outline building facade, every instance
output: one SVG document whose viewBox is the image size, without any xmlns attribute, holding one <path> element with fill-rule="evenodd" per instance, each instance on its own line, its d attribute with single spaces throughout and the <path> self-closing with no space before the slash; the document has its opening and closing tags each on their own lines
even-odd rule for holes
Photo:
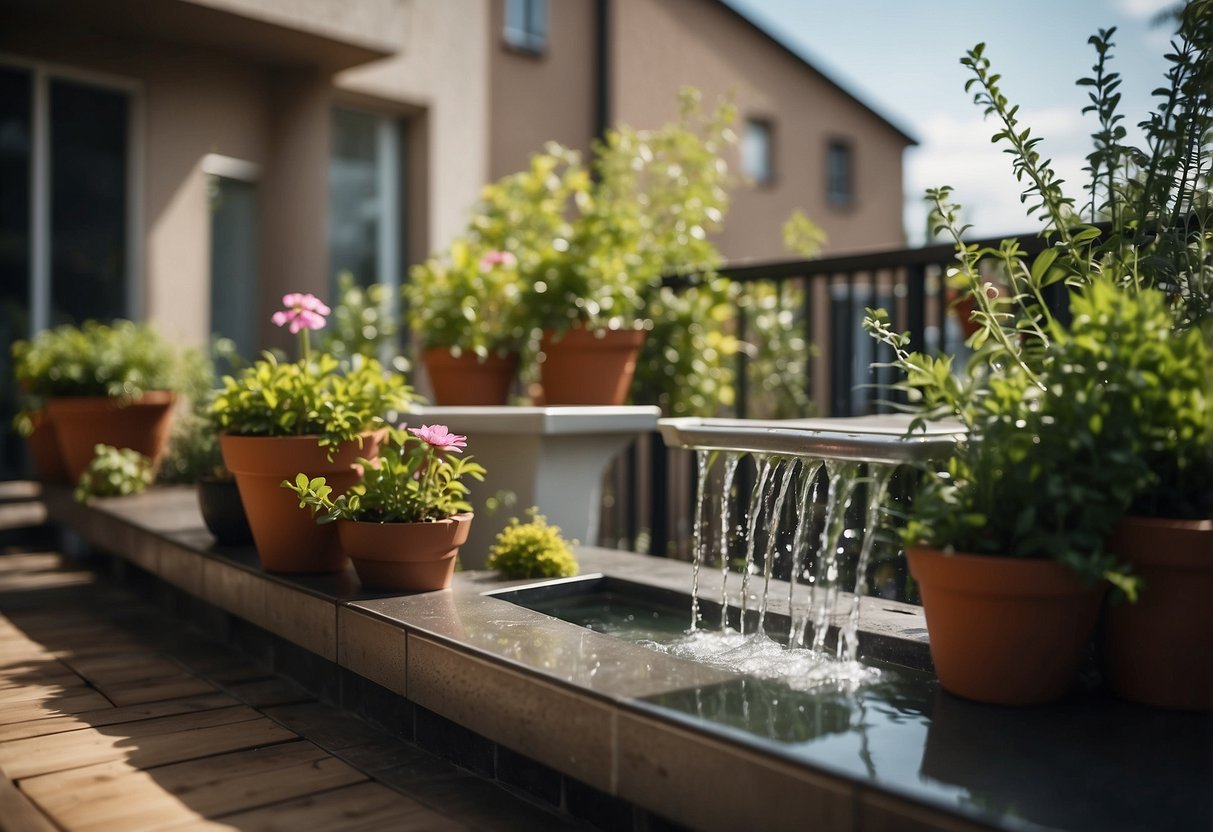
<svg viewBox="0 0 1213 832">
<path fill-rule="evenodd" d="M 550 139 L 584 150 L 609 123 L 654 127 L 676 116 L 676 91 L 687 83 L 703 89 L 707 101 L 731 91 L 740 111 L 744 165 L 755 181 L 738 192 L 719 246 L 729 259 L 780 256 L 779 226 L 798 207 L 826 228 L 833 252 L 901 244 L 901 154 L 911 139 L 719 0 L 162 0 L 0 0 L 0 338 L 4 352 L 3 390 L 12 391 L 8 344 L 60 322 L 123 316 L 149 319 L 181 343 L 202 344 L 216 330 L 234 339 L 245 354 L 282 342 L 267 320 L 285 290 L 330 295 L 337 273 L 349 269 L 360 281 L 399 284 L 413 264 L 460 232 L 484 182 L 521 168 Z"/>
</svg>

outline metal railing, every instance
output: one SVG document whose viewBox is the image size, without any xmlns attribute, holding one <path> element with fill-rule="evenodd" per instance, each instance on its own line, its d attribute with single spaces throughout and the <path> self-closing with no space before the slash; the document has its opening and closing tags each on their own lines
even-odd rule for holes
<svg viewBox="0 0 1213 832">
<path fill-rule="evenodd" d="M 956 265 L 956 249 L 950 245 L 934 245 L 920 248 L 888 250 L 819 259 L 730 264 L 719 270 L 721 275 L 744 289 L 764 285 L 772 287 L 779 298 L 796 300 L 796 308 L 789 309 L 805 341 L 815 346 L 804 377 L 784 379 L 783 384 L 803 384 L 814 410 L 791 415 L 828 417 L 868 415 L 890 411 L 891 392 L 884 386 L 896 379 L 891 368 L 878 367 L 890 358 L 862 328 L 866 307 L 887 308 L 893 328 L 910 333 L 909 349 L 934 354 L 963 352 L 965 336 L 960 318 L 948 309 L 952 302 L 947 287 L 947 271 Z M 605 545 L 676 557 L 688 557 L 694 490 L 693 454 L 684 450 L 666 449 L 657 433 L 642 438 L 607 477 L 601 539 Z M 745 418 L 763 409 L 751 370 L 752 350 L 741 349 L 736 358 L 733 408 L 723 409 L 719 416 Z M 736 304 L 734 326 L 739 341 L 750 344 L 760 338 L 746 303 Z M 1031 257 L 1050 244 L 1035 234 L 1018 237 L 1020 248 Z M 696 284 L 698 274 L 667 277 L 664 284 L 677 291 Z M 1057 309 L 1065 305 L 1065 287 L 1056 283 L 1045 300 Z M 998 247 L 1002 237 L 970 241 L 981 247 Z"/>
</svg>

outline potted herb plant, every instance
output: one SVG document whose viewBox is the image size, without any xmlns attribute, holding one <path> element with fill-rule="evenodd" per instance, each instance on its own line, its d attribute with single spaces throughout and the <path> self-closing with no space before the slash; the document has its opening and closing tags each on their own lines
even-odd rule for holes
<svg viewBox="0 0 1213 832">
<path fill-rule="evenodd" d="M 310 508 L 318 524 L 334 523 L 342 551 L 351 558 L 362 583 L 368 588 L 419 591 L 449 588 L 459 547 L 466 541 L 473 516 L 463 477 L 483 480 L 485 469 L 469 457 L 458 456 L 466 446 L 466 437 L 453 434 L 443 425 L 423 425 L 415 429 L 389 428 L 376 457 L 358 459 L 363 475 L 361 481 L 333 498 L 334 489 L 325 477 L 309 477 L 305 472 L 280 484 L 297 494 L 300 508 Z"/>
<path fill-rule="evenodd" d="M 40 332 L 30 340 L 12 344 L 16 378 L 27 400 L 45 405 L 42 415 L 30 415 L 28 421 L 35 442 L 53 432 L 68 482 L 76 483 L 89 465 L 99 444 L 135 450 L 158 464 L 168 441 L 180 361 L 175 350 L 148 325 L 119 319 L 108 325 L 90 320 L 79 326 L 66 325 Z M 54 472 L 58 466 L 52 455 L 40 451 L 40 468 Z"/>
<path fill-rule="evenodd" d="M 1005 627 L 988 607 L 948 622 L 932 611 L 940 595 L 953 594 L 962 578 L 988 579 L 996 563 L 924 551 L 912 544 L 926 543 L 954 551 L 1045 556 L 1091 577 L 1099 571 L 1131 596 L 1140 588 L 1143 604 L 1112 606 L 1107 648 L 1113 686 L 1130 697 L 1175 707 L 1208 707 L 1213 699 L 1213 623 L 1206 600 L 1213 563 L 1209 495 L 1212 432 L 1209 394 L 1210 234 L 1208 189 L 1197 187 L 1208 167 L 1209 80 L 1213 20 L 1206 0 L 1186 6 L 1161 106 L 1145 123 L 1148 150 L 1126 147 L 1117 107 L 1119 78 L 1107 68 L 1113 29 L 1090 39 L 1098 55 L 1094 76 L 1079 83 L 1092 88 L 1090 108 L 1101 121 L 1090 160 L 1090 210 L 1111 219 L 1103 228 L 1081 224 L 1072 200 L 1001 92 L 980 44 L 961 61 L 972 71 L 975 100 L 1002 124 L 995 139 L 1009 144 L 1031 213 L 1042 215 L 1052 246 L 1030 261 L 1013 240 L 983 251 L 963 244 L 947 188 L 931 192 L 940 228 L 957 241 L 959 272 L 973 306 L 972 358 L 958 377 L 950 359 L 906 354 L 904 338 L 888 332 L 886 316 L 873 312 L 866 325 L 894 349 L 919 417 L 959 416 L 971 433 L 946 470 L 929 478 L 905 532 L 912 571 L 920 583 L 937 667 L 944 687 L 984 701 L 1008 701 L 1008 691 L 1022 687 L 1021 673 L 1043 663 L 1025 629 Z M 1149 544 L 1168 565 L 1182 564 L 1182 577 L 1165 579 L 1149 574 L 1115 529 L 1132 503 L 1133 509 L 1196 514 L 1182 523 L 1196 542 L 1192 557 L 1183 557 L 1154 524 Z M 1194 618 L 1148 623 L 1137 656 L 1119 637 L 1117 620 L 1150 616 L 1153 604 L 1167 613 L 1183 606 Z M 966 664 L 1005 670 L 1026 642 L 1035 649 L 1010 676 L 984 688 L 951 675 Z M 1127 690 L 1116 664 L 1145 670 L 1171 692 Z M 1046 289 L 1063 281 L 1071 287 L 1068 327 L 1057 321 L 1045 300 Z M 961 661 L 941 660 L 936 651 L 975 635 L 981 636 Z M 1063 691 L 1067 674 L 1059 670 L 1053 687 L 1022 692 L 1019 701 L 1040 701 Z M 1001 292 L 981 277 L 980 262 L 996 262 L 1006 287 Z M 1066 627 L 1073 653 L 1084 646 L 1089 620 Z M 1186 603 L 1165 594 L 1175 586 L 1198 587 Z M 1034 575 L 1018 583 L 1040 595 L 1046 583 Z M 987 596 L 1003 596 L 1014 580 L 1005 577 Z M 1134 565 L 1140 578 L 1126 577 L 1126 562 Z"/>
<path fill-rule="evenodd" d="M 548 524 L 545 516 L 532 507 L 526 511 L 530 519 L 525 524 L 514 516 L 506 528 L 499 532 L 489 552 L 486 567 L 500 572 L 505 578 L 514 579 L 571 577 L 578 574 L 579 567 L 570 543 L 562 536 L 560 528 Z"/>
<path fill-rule="evenodd" d="M 628 395 L 656 302 L 662 298 L 661 280 L 665 275 L 709 271 L 722 261 L 708 234 L 719 229 L 729 202 L 729 174 L 721 155 L 733 140 L 734 107 L 726 103 L 705 119 L 700 113 L 698 92 L 685 89 L 680 96 L 681 119 L 654 131 L 637 130 L 626 126 L 611 130 L 594 147 L 592 183 L 576 196 L 577 210 L 567 245 L 560 245 L 555 261 L 541 262 L 537 279 L 547 284 L 543 306 L 547 307 L 540 373 L 546 402 L 556 404 L 624 404 Z M 656 344 L 641 361 L 646 367 L 661 368 L 663 344 Z M 672 382 L 694 386 L 696 378 L 669 379 L 656 372 L 657 385 L 663 389 Z M 665 306 L 676 312 L 679 305 L 674 297 L 664 297 Z"/>
<path fill-rule="evenodd" d="M 423 359 L 438 405 L 505 405 L 519 364 L 520 350 L 528 335 L 527 310 L 520 286 L 517 257 L 508 251 L 484 248 L 471 239 L 463 238 L 454 241 L 446 253 L 413 267 L 404 290 L 411 327 L 422 337 Z"/>
<path fill-rule="evenodd" d="M 405 409 L 413 397 L 401 374 L 385 371 L 377 360 L 355 355 L 346 367 L 327 353 L 311 354 L 308 332 L 323 328 L 330 308 L 310 294 L 292 293 L 283 297 L 284 309 L 274 314 L 273 322 L 299 335 L 301 358 L 295 362 L 284 361 L 269 353 L 234 377 L 226 375 L 209 411 L 221 429 L 220 442 L 224 463 L 235 476 L 259 556 L 266 570 L 293 573 L 337 572 L 346 564 L 332 529 L 318 529 L 295 510 L 294 502 L 278 485 L 303 470 L 311 477 L 323 476 L 341 490 L 351 487 L 360 477 L 354 466 L 358 458 L 374 458 L 388 413 Z"/>
</svg>

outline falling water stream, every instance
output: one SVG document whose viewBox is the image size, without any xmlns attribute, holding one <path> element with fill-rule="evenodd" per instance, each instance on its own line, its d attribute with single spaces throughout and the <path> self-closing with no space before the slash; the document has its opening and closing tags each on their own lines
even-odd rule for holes
<svg viewBox="0 0 1213 832">
<path fill-rule="evenodd" d="M 661 647 L 667 652 L 767 678 L 776 678 L 802 689 L 824 686 L 851 688 L 878 679 L 879 671 L 859 663 L 857 653 L 860 606 L 880 513 L 893 468 L 888 465 L 752 454 L 757 474 L 747 513 L 740 523 L 746 530 L 737 630 L 729 626 L 728 582 L 732 539 L 730 507 L 741 451 L 697 451 L 699 477 L 696 508 L 691 626 L 683 637 Z M 787 598 L 791 621 L 786 645 L 774 640 L 765 632 L 775 561 L 785 551 L 790 558 L 790 578 Z M 719 556 L 721 573 L 721 628 L 716 632 L 700 627 L 700 574 L 712 555 Z M 858 547 L 854 586 L 843 587 L 841 556 L 857 539 Z M 861 529 L 847 529 L 848 514 L 858 494 L 866 494 Z M 751 578 L 757 571 L 756 558 L 762 554 L 762 580 L 758 592 L 751 592 Z M 839 622 L 836 650 L 827 651 L 826 643 L 832 621 Z M 717 510 L 720 521 L 714 528 L 705 519 Z M 716 466 L 722 466 L 714 488 L 708 486 Z M 789 528 L 783 521 L 790 517 L 795 524 Z M 757 616 L 751 612 L 756 600 Z"/>
</svg>

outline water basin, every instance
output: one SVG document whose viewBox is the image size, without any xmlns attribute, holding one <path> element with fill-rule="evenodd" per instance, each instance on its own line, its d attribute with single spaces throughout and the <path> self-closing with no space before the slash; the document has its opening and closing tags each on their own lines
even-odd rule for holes
<svg viewBox="0 0 1213 832">
<path fill-rule="evenodd" d="M 740 672 L 731 680 L 639 697 L 631 705 L 645 713 L 719 735 L 767 754 L 941 807 L 1002 830 L 1076 830 L 1209 829 L 1213 814 L 1206 784 L 1213 775 L 1213 720 L 1204 715 L 1168 713 L 1115 700 L 1090 677 L 1060 702 L 1036 708 L 1012 709 L 969 702 L 941 691 L 934 675 L 919 665 L 882 661 L 861 648 L 862 664 L 880 672 L 869 682 L 843 689 L 829 685 L 801 688 L 782 680 Z M 689 597 L 680 592 L 595 573 L 578 578 L 525 586 L 487 594 L 586 628 L 657 650 L 679 641 L 690 623 Z M 773 613 L 766 622 L 776 636 L 787 629 L 787 616 Z M 894 640 L 866 632 L 871 647 Z M 735 627 L 739 610 L 730 606 L 730 620 Z"/>
</svg>

